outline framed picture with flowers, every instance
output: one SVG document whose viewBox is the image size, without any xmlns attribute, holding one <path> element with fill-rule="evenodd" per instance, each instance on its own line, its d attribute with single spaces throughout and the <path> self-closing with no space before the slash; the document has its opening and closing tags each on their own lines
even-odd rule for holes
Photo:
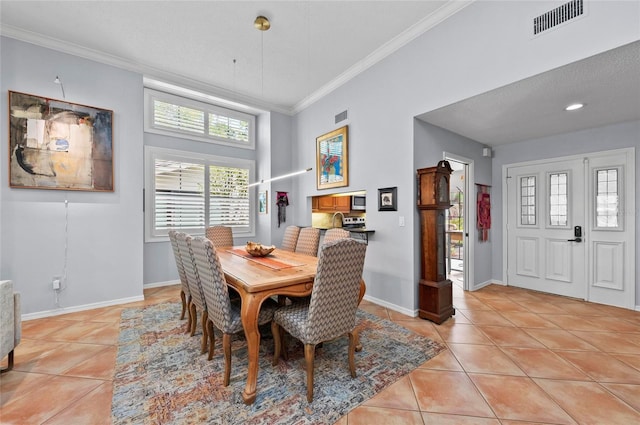
<svg viewBox="0 0 640 425">
<path fill-rule="evenodd" d="M 316 138 L 317 150 L 316 170 L 317 178 L 317 189 L 324 189 L 348 186 L 348 126 L 344 126 L 335 130 L 320 136 Z"/>
</svg>

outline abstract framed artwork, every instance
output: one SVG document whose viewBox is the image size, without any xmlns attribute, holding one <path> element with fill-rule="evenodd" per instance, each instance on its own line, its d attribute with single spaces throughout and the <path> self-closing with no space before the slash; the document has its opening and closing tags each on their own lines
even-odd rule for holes
<svg viewBox="0 0 640 425">
<path fill-rule="evenodd" d="M 323 189 L 348 186 L 348 126 L 345 126 L 320 136 L 316 140 L 317 149 L 316 160 L 317 189 Z"/>
<path fill-rule="evenodd" d="M 268 212 L 268 191 L 262 191 L 258 193 L 258 213 L 261 214 L 267 214 Z"/>
<path fill-rule="evenodd" d="M 384 188 L 378 189 L 379 194 L 378 211 L 397 211 L 397 187 L 390 187 L 388 188 Z"/>
<path fill-rule="evenodd" d="M 113 111 L 17 92 L 9 91 L 9 187 L 17 188 L 47 189 L 112 192 L 114 188 L 113 169 Z"/>
</svg>

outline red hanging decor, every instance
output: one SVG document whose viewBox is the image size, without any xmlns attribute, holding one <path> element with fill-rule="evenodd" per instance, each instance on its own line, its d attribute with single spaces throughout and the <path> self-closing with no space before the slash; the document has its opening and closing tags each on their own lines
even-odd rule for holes
<svg viewBox="0 0 640 425">
<path fill-rule="evenodd" d="M 484 242 L 488 241 L 489 237 L 489 230 L 491 227 L 491 214 L 490 191 L 491 186 L 479 184 L 476 184 L 477 188 L 477 227 L 479 231 L 479 241 Z"/>
</svg>

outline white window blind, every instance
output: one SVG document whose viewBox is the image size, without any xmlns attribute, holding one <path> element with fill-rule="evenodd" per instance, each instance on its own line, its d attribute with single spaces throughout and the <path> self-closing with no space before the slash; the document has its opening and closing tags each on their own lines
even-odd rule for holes
<svg viewBox="0 0 640 425">
<path fill-rule="evenodd" d="M 254 115 L 222 107 L 214 104 L 166 93 L 145 87 L 145 131 L 147 132 L 172 136 L 194 140 L 250 149 L 255 149 L 255 128 L 256 120 Z"/>
<path fill-rule="evenodd" d="M 164 240 L 171 228 L 193 234 L 203 234 L 206 227 L 216 225 L 232 226 L 235 235 L 248 236 L 254 233 L 253 206 L 248 185 L 255 168 L 254 161 L 197 154 L 147 146 L 145 150 L 145 165 L 147 178 L 145 206 L 145 241 Z"/>
</svg>

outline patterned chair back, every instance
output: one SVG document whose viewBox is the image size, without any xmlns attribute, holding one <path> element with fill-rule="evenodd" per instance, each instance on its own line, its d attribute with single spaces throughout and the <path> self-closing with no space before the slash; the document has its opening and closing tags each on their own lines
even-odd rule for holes
<svg viewBox="0 0 640 425">
<path fill-rule="evenodd" d="M 201 311 L 203 312 L 207 310 L 203 291 L 199 279 L 193 258 L 190 245 L 191 244 L 192 236 L 182 232 L 177 232 L 175 236 L 182 261 L 193 304 Z"/>
<path fill-rule="evenodd" d="M 299 253 L 312 256 L 317 256 L 320 233 L 319 229 L 311 227 L 305 227 L 300 230 L 295 250 L 296 253 Z"/>
<path fill-rule="evenodd" d="M 286 228 L 284 234 L 282 243 L 280 249 L 286 251 L 295 252 L 296 246 L 300 231 L 300 227 L 291 225 Z"/>
<path fill-rule="evenodd" d="M 232 322 L 231 305 L 227 286 L 223 270 L 213 243 L 209 240 L 203 237 L 194 237 L 191 241 L 191 247 L 194 257 L 197 272 L 204 294 L 205 301 L 208 308 L 208 317 L 218 329 L 225 333 L 232 333 L 238 330 L 231 327 Z"/>
<path fill-rule="evenodd" d="M 317 272 L 309 305 L 308 318 L 307 339 L 306 343 L 317 343 L 335 338 L 353 330 L 355 324 L 360 288 L 367 245 L 351 238 L 334 241 L 323 245 L 320 249 Z"/>
<path fill-rule="evenodd" d="M 173 251 L 176 264 L 179 276 L 180 281 L 182 286 L 182 290 L 188 297 L 190 294 L 190 292 L 182 260 L 177 243 L 176 235 L 178 232 L 174 230 L 170 230 L 168 233 L 171 244 Z"/>
<path fill-rule="evenodd" d="M 327 243 L 335 241 L 335 240 L 344 239 L 350 238 L 350 232 L 340 228 L 331 228 L 326 231 L 323 241 L 323 244 L 327 244 Z"/>
<path fill-rule="evenodd" d="M 219 247 L 234 246 L 233 235 L 231 227 L 223 226 L 214 226 L 212 227 L 207 227 L 205 232 L 206 234 L 206 238 L 212 242 L 214 246 Z"/>
</svg>

